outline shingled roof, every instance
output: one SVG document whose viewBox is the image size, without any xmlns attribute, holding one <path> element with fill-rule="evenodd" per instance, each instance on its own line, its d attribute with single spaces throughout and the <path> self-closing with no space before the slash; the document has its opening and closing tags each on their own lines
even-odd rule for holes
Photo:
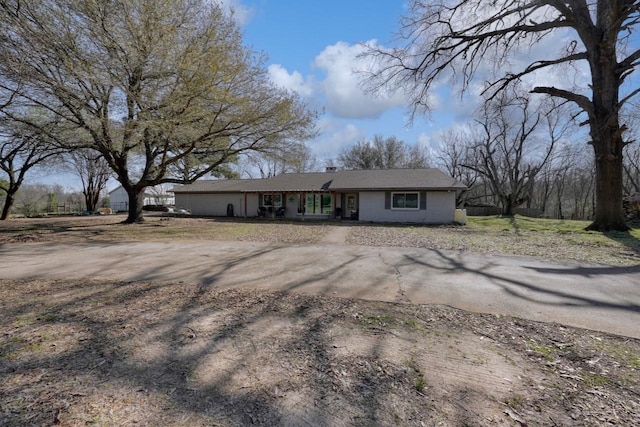
<svg viewBox="0 0 640 427">
<path fill-rule="evenodd" d="M 174 187 L 172 191 L 176 193 L 221 193 L 254 192 L 303 192 L 401 190 L 461 190 L 467 188 L 462 184 L 434 167 L 425 169 L 352 170 L 311 173 L 287 173 L 264 179 L 206 180 L 197 181 L 192 184 Z"/>
</svg>

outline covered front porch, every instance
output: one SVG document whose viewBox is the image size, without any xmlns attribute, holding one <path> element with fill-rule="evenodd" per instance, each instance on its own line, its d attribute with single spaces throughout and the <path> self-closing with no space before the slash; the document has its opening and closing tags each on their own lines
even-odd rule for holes
<svg viewBox="0 0 640 427">
<path fill-rule="evenodd" d="M 275 192 L 268 192 L 244 193 L 245 203 L 244 217 L 257 216 L 274 218 L 279 217 L 294 219 L 358 219 L 358 194 L 323 191 Z M 255 215 L 247 208 L 251 205 L 250 198 L 257 198 L 257 204 L 258 208 Z"/>
</svg>

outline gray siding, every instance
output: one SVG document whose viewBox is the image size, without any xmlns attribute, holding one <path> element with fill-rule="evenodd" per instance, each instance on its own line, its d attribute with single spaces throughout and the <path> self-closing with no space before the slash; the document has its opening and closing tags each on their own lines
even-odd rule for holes
<svg viewBox="0 0 640 427">
<path fill-rule="evenodd" d="M 227 216 L 227 205 L 232 204 L 234 208 L 234 215 L 240 217 L 244 216 L 244 195 L 239 193 L 223 194 L 200 194 L 176 193 L 176 207 L 187 209 L 194 215 L 207 216 Z M 247 194 L 247 216 L 251 217 L 255 216 L 258 208 L 258 198 L 257 194 Z"/>
<path fill-rule="evenodd" d="M 429 215 L 428 223 L 445 224 L 452 223 L 454 220 L 456 204 L 455 201 L 455 191 L 434 191 L 432 192 L 427 192 L 427 211 Z"/>
<path fill-rule="evenodd" d="M 359 219 L 363 221 L 386 222 L 407 222 L 433 224 L 444 224 L 453 222 L 455 211 L 455 192 L 439 191 L 426 192 L 426 199 L 423 199 L 425 192 L 420 192 L 420 207 L 425 207 L 425 200 L 426 200 L 426 209 L 412 210 L 385 209 L 386 201 L 388 197 L 385 192 L 361 192 L 359 203 Z"/>
<path fill-rule="evenodd" d="M 376 192 L 359 192 L 359 219 L 363 221 L 384 222 L 400 222 L 432 224 L 444 224 L 453 222 L 455 211 L 455 191 L 436 191 L 420 192 L 420 210 L 410 210 L 385 209 L 386 193 L 382 191 Z M 176 193 L 176 207 L 188 209 L 193 215 L 210 216 L 226 216 L 228 203 L 233 204 L 235 216 L 244 217 L 244 194 L 240 193 L 214 194 L 198 194 Z M 301 216 L 297 213 L 298 193 L 285 193 L 286 218 L 300 218 Z M 256 217 L 259 201 L 258 193 L 249 193 L 247 197 L 247 217 Z M 323 218 L 332 217 L 332 215 L 322 215 L 312 216 L 308 217 Z M 337 195 L 336 199 L 336 205 L 340 205 L 341 195 Z M 288 198 L 294 198 L 293 203 Z"/>
<path fill-rule="evenodd" d="M 129 202 L 128 195 L 122 186 L 120 186 L 108 193 L 109 199 L 110 208 L 115 212 L 120 211 L 124 211 L 128 210 Z"/>
<path fill-rule="evenodd" d="M 176 207 L 187 209 L 194 215 L 205 216 L 227 216 L 227 206 L 229 203 L 233 204 L 235 217 L 244 217 L 244 194 L 238 193 L 202 194 L 176 193 Z M 298 212 L 298 193 L 283 193 L 285 208 L 286 208 L 285 217 L 293 219 L 302 217 Z M 247 196 L 247 217 L 255 217 L 260 203 L 260 197 L 258 193 L 249 193 Z M 321 218 L 328 218 L 332 215 L 307 215 L 308 217 Z M 337 202 L 339 205 L 339 197 Z M 288 199 L 293 198 L 293 201 Z"/>
</svg>

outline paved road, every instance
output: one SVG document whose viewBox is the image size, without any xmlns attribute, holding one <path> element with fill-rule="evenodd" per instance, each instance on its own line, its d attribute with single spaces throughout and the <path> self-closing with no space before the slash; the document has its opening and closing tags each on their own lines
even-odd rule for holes
<svg viewBox="0 0 640 427">
<path fill-rule="evenodd" d="M 449 305 L 471 311 L 512 315 L 534 320 L 549 321 L 640 338 L 640 266 L 627 267 L 591 266 L 574 263 L 554 263 L 526 257 L 495 256 L 460 252 L 410 248 L 379 248 L 341 245 L 325 243 L 314 245 L 280 245 L 250 242 L 190 242 L 161 243 L 101 243 L 66 245 L 42 243 L 1 245 L 0 250 L 0 278 L 10 279 L 34 277 L 65 278 L 101 278 L 131 281 L 184 281 L 222 288 L 238 288 L 249 287 L 286 290 L 376 300 Z"/>
</svg>

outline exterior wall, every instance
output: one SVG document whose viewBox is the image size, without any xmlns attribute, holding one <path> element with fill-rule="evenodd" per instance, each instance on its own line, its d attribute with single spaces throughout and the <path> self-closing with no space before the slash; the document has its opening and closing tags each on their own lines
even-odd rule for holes
<svg viewBox="0 0 640 427">
<path fill-rule="evenodd" d="M 456 203 L 455 197 L 456 195 L 455 191 L 448 192 L 444 191 L 427 192 L 427 210 L 429 217 L 429 223 L 439 223 L 446 224 L 454 222 Z"/>
<path fill-rule="evenodd" d="M 108 193 L 109 199 L 109 206 L 111 210 L 115 212 L 120 211 L 127 211 L 129 206 L 129 201 L 128 196 L 126 192 L 121 185 L 117 187 L 117 188 Z"/>
<path fill-rule="evenodd" d="M 176 207 L 186 209 L 190 211 L 192 215 L 209 216 L 227 216 L 227 205 L 232 203 L 234 210 L 234 216 L 240 217 L 244 217 L 244 194 L 239 193 L 223 194 L 194 194 L 176 193 Z M 257 194 L 247 194 L 247 217 L 253 217 L 257 215 L 258 203 L 258 198 Z"/>
<path fill-rule="evenodd" d="M 192 215 L 209 216 L 227 216 L 227 206 L 230 202 L 234 207 L 234 215 L 238 217 L 244 217 L 244 193 L 206 194 L 199 194 L 177 193 L 175 195 L 177 208 L 181 208 L 188 209 Z M 303 217 L 298 212 L 298 193 L 284 193 L 285 218 L 294 219 Z M 261 193 L 249 193 L 247 196 L 247 217 L 253 217 L 257 216 L 257 211 L 260 204 Z M 328 218 L 328 215 L 305 215 L 309 218 Z"/>
<path fill-rule="evenodd" d="M 385 209 L 385 192 L 360 192 L 358 198 L 359 220 L 363 221 L 384 222 L 400 222 L 434 224 L 444 224 L 453 222 L 455 213 L 455 192 L 441 191 L 426 192 L 426 210 L 409 210 Z M 244 194 L 240 193 L 226 194 L 194 194 L 176 193 L 176 207 L 187 209 L 194 215 L 209 216 L 227 216 L 227 204 L 232 204 L 234 208 L 234 215 L 238 217 L 244 217 Z M 297 212 L 299 193 L 285 193 L 284 197 L 286 210 L 285 217 L 293 219 L 303 217 Z M 257 217 L 257 211 L 260 201 L 260 194 L 250 193 L 247 196 L 247 217 Z M 339 192 L 334 199 L 334 210 L 341 205 L 341 196 Z M 334 215 L 305 215 L 309 218 L 332 218 Z"/>
<path fill-rule="evenodd" d="M 426 192 L 426 210 L 409 210 L 385 209 L 385 192 L 359 192 L 359 220 L 363 221 L 384 222 L 405 222 L 435 224 L 444 224 L 453 222 L 455 213 L 455 192 L 439 191 Z"/>
<path fill-rule="evenodd" d="M 114 211 L 128 211 L 129 202 L 128 195 L 121 185 L 108 193 L 109 201 L 109 207 Z M 168 206 L 174 205 L 174 197 L 168 194 L 153 194 L 145 193 L 144 205 L 155 204 L 160 204 Z"/>
<path fill-rule="evenodd" d="M 296 193 L 287 193 L 283 195 L 284 206 L 286 210 L 285 213 L 285 218 L 295 219 L 299 216 L 297 211 L 298 207 L 299 200 L 298 199 L 299 195 Z"/>
</svg>

